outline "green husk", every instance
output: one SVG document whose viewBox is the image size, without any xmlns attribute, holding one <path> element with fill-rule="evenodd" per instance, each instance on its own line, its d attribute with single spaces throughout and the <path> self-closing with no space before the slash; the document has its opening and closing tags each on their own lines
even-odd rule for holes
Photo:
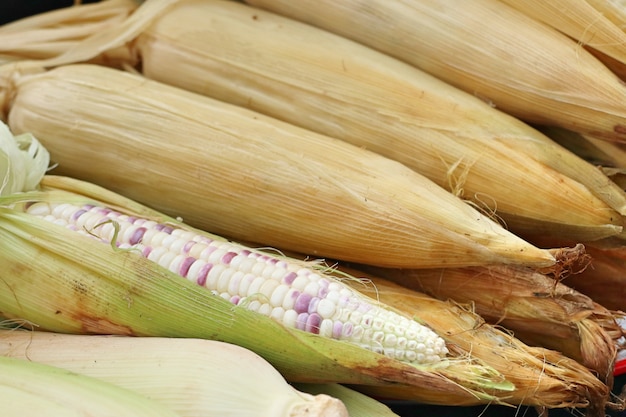
<svg viewBox="0 0 626 417">
<path fill-rule="evenodd" d="M 96 194 L 101 204 L 143 216 L 181 225 L 178 221 L 137 205 L 101 188 L 75 180 L 47 176 L 42 182 L 43 191 L 4 197 L 4 207 L 0 209 L 0 232 L 3 249 L 0 253 L 0 265 L 5 272 L 0 282 L 7 290 L 0 292 L 0 316 L 29 320 L 40 329 L 66 333 L 209 338 L 233 343 L 253 350 L 271 363 L 291 382 L 346 383 L 361 385 L 386 385 L 393 392 L 395 387 L 402 388 L 399 397 L 430 403 L 467 405 L 496 401 L 502 392 L 513 389 L 512 385 L 493 369 L 479 361 L 456 357 L 432 367 L 414 366 L 367 351 L 353 345 L 286 328 L 274 320 L 242 308 L 235 307 L 229 302 L 130 251 L 113 250 L 110 246 L 78 236 L 74 232 L 9 208 L 5 204 L 36 199 L 49 199 L 73 202 L 94 200 L 88 197 Z M 54 189 L 54 185 L 74 190 L 74 194 Z"/>
</svg>

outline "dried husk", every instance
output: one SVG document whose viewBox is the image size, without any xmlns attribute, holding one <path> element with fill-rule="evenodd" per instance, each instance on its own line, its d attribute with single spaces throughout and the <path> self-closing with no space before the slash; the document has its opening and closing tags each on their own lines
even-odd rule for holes
<svg viewBox="0 0 626 417">
<path fill-rule="evenodd" d="M 181 216 L 187 224 L 224 236 L 321 257 L 372 263 L 383 266 L 414 267 L 510 262 L 538 266 L 551 266 L 555 258 L 547 251 L 530 245 L 431 181 L 399 163 L 342 141 L 311 132 L 248 110 L 146 79 L 138 75 L 95 65 L 68 65 L 37 74 L 14 76 L 4 91 L 14 97 L 8 104 L 8 124 L 15 133 L 31 131 L 48 150 L 54 162 L 59 164 L 54 173 L 80 178 L 106 187 L 172 216 Z"/>
<path fill-rule="evenodd" d="M 597 170 L 541 137 L 540 133 L 478 99 L 397 60 L 335 35 L 270 13 L 230 1 L 182 1 L 154 22 L 133 44 L 135 55 L 139 56 L 142 73 L 148 77 L 251 109 L 330 136 L 339 138 L 399 161 L 488 212 L 493 212 L 515 233 L 527 232 L 568 236 L 579 241 L 593 240 L 616 231 L 610 225 L 620 225 L 623 219 L 608 207 L 624 212 L 626 194 Z M 530 146 L 516 147 L 517 142 L 536 143 Z M 165 66 L 163 62 L 178 62 L 176 68 Z M 610 201 L 609 207 L 598 200 Z"/>
<path fill-rule="evenodd" d="M 44 59 L 56 56 L 74 48 L 87 38 L 127 19 L 138 8 L 138 2 L 133 0 L 107 0 L 98 2 L 67 7 L 38 14 L 5 24 L 0 26 L 0 64 L 25 59 Z M 92 62 L 116 66 L 129 61 L 128 48 L 116 48 L 96 57 Z"/>
<path fill-rule="evenodd" d="M 528 344 L 558 351 L 584 365 L 596 374 L 600 380 L 612 387 L 612 376 L 616 350 L 616 343 L 622 333 L 611 311 L 600 305 L 587 296 L 544 274 L 523 268 L 512 268 L 505 266 L 412 270 L 368 268 L 369 272 L 413 289 L 424 292 L 441 300 L 453 300 L 460 303 L 473 305 L 474 311 L 489 323 L 501 325 L 512 332 L 515 337 Z"/>
<path fill-rule="evenodd" d="M 390 392 L 398 391 L 398 398 L 434 404 L 470 405 L 498 401 L 497 392 L 513 390 L 513 385 L 494 369 L 474 358 L 452 356 L 444 362 L 430 366 L 415 366 L 368 351 L 351 344 L 328 339 L 286 327 L 270 318 L 246 309 L 236 307 L 226 300 L 130 251 L 120 251 L 67 229 L 5 207 L 0 210 L 0 230 L 3 249 L 0 253 L 0 265 L 3 271 L 2 284 L 8 289 L 0 293 L 0 315 L 10 319 L 28 321 L 39 330 L 79 334 L 110 334 L 140 336 L 184 337 L 220 340 L 246 347 L 262 356 L 279 370 L 287 380 L 295 382 L 320 383 L 345 383 L 361 385 L 390 385 Z M 47 198 L 51 201 L 97 202 L 130 214 L 140 215 L 186 227 L 177 221 L 94 185 L 60 177 L 44 177 L 43 192 L 32 192 L 3 198 L 5 203 Z"/>
<path fill-rule="evenodd" d="M 584 242 L 619 233 L 623 221 L 619 213 L 626 213 L 626 194 L 601 172 L 548 140 L 535 130 L 478 99 L 402 62 L 346 39 L 274 14 L 231 1 L 193 1 L 179 1 L 165 13 L 153 15 L 152 24 L 139 35 L 124 22 L 105 39 L 112 45 L 129 45 L 129 54 L 137 59 L 126 61 L 127 66 L 137 65 L 148 77 L 260 112 L 329 136 L 336 137 L 399 161 L 501 220 L 513 233 L 553 234 Z M 100 49 L 88 44 L 50 61 L 48 65 L 88 58 Z M 164 62 L 177 62 L 176 66 L 163 65 Z M 521 189 L 509 184 L 520 184 Z M 160 4 L 151 0 L 150 5 Z"/>
<path fill-rule="evenodd" d="M 520 0 L 501 0 L 505 3 L 525 14 L 554 28 L 576 40 L 583 47 L 594 49 L 626 66 L 626 51 L 623 47 L 626 43 L 626 33 L 623 29 L 623 21 L 621 26 L 616 24 L 600 10 L 594 8 L 594 0 L 579 0 L 574 2 L 562 0 L 543 1 L 539 0 L 524 1 Z M 596 5 L 600 3 L 612 3 L 608 0 L 595 0 Z"/>
<path fill-rule="evenodd" d="M 543 23 L 529 17 L 498 0 L 483 0 L 467 2 L 433 0 L 421 1 L 358 0 L 338 2 L 313 0 L 294 2 L 287 0 L 247 0 L 249 4 L 277 12 L 329 30 L 360 42 L 406 61 L 454 85 L 488 101 L 498 108 L 528 122 L 560 126 L 576 131 L 588 133 L 610 140 L 626 141 L 626 111 L 623 105 L 626 94 L 626 86 L 609 69 L 572 39 Z"/>
<path fill-rule="evenodd" d="M 397 308 L 409 315 L 414 316 L 434 330 L 445 339 L 450 349 L 456 348 L 488 363 L 504 375 L 516 386 L 515 390 L 506 394 L 506 401 L 513 404 L 552 408 L 575 408 L 598 407 L 602 409 L 609 399 L 609 389 L 592 372 L 576 361 L 556 351 L 527 345 L 502 328 L 487 323 L 468 306 L 464 306 L 451 301 L 443 301 L 376 276 L 348 269 L 349 274 L 364 279 L 363 283 L 354 282 L 353 287 L 359 291 Z M 375 390 L 369 392 L 376 394 Z"/>
</svg>

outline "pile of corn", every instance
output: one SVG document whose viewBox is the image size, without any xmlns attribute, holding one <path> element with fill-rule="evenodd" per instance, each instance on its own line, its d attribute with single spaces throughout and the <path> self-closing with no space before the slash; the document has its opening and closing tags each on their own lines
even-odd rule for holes
<svg viewBox="0 0 626 417">
<path fill-rule="evenodd" d="M 85 395 L 101 415 L 382 416 L 395 414 L 376 399 L 408 400 L 426 404 L 530 406 L 542 410 L 573 408 L 591 417 L 624 408 L 624 400 L 611 394 L 617 359 L 623 356 L 626 283 L 626 83 L 626 7 L 608 0 L 548 1 L 484 0 L 333 0 L 106 0 L 34 16 L 0 27 L 0 294 L 0 395 L 10 403 L 9 415 L 23 415 L 22 403 L 55 417 L 85 412 Z"/>
</svg>

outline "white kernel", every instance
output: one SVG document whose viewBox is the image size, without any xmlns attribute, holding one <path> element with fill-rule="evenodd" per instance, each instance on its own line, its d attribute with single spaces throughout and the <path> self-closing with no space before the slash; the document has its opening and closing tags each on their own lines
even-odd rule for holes
<svg viewBox="0 0 626 417">
<path fill-rule="evenodd" d="M 164 246 L 162 243 L 165 238 L 170 236 L 170 235 L 162 231 L 157 231 L 154 235 L 150 236 L 150 234 L 144 234 L 144 241 L 148 244 L 153 247 L 159 247 Z M 147 240 L 145 239 L 149 239 L 149 241 Z"/>
<path fill-rule="evenodd" d="M 275 290 L 280 284 L 277 280 L 265 280 L 267 281 L 263 282 L 259 290 L 261 294 L 265 295 L 269 299 L 272 297 Z M 278 305 L 282 304 L 283 303 L 278 303 Z M 273 304 L 271 305 L 277 305 L 275 304 L 271 303 Z"/>
<path fill-rule="evenodd" d="M 334 303 L 327 298 L 324 298 L 319 301 L 317 308 L 317 313 L 324 319 L 329 319 L 333 317 L 336 311 L 335 303 Z"/>
<path fill-rule="evenodd" d="M 181 264 L 186 257 L 186 256 L 181 254 L 177 254 L 170 264 L 168 268 L 171 272 L 173 272 L 177 274 L 180 274 L 180 268 Z"/>
<path fill-rule="evenodd" d="M 220 275 L 216 283 L 216 289 L 221 292 L 227 292 L 231 277 L 236 271 L 231 268 L 226 268 Z"/>
<path fill-rule="evenodd" d="M 276 280 L 278 281 L 282 279 L 282 278 L 287 272 L 285 268 L 274 265 L 274 269 L 270 277 L 271 279 Z"/>
<path fill-rule="evenodd" d="M 67 226 L 68 224 L 68 223 L 65 219 L 61 218 L 58 218 L 53 221 L 54 224 L 61 226 Z"/>
<path fill-rule="evenodd" d="M 221 260 L 224 255 L 227 251 L 220 248 L 219 248 L 215 250 L 209 255 L 207 260 L 212 263 L 215 264 L 221 263 Z"/>
<path fill-rule="evenodd" d="M 383 345 L 386 346 L 394 346 L 397 344 L 398 338 L 393 334 L 387 334 L 384 339 L 383 341 Z"/>
<path fill-rule="evenodd" d="M 261 306 L 261 302 L 257 300 L 253 300 L 248 303 L 246 303 L 244 304 L 248 310 L 254 311 L 258 311 Z"/>
<path fill-rule="evenodd" d="M 148 259 L 158 264 L 160 259 L 164 254 L 168 252 L 167 249 L 160 247 L 156 247 L 158 248 L 153 248 L 153 249 L 149 254 L 147 258 Z"/>
<path fill-rule="evenodd" d="M 47 214 L 49 214 L 51 210 L 49 204 L 41 202 L 37 202 L 29 206 L 27 210 L 27 213 L 31 215 L 42 217 Z"/>
<path fill-rule="evenodd" d="M 187 279 L 191 281 L 196 281 L 199 273 L 202 268 L 207 263 L 203 260 L 200 260 L 196 259 L 192 264 L 189 269 L 187 273 Z"/>
<path fill-rule="evenodd" d="M 185 246 L 189 241 L 189 239 L 186 239 L 179 237 L 174 241 L 173 241 L 169 247 L 170 251 L 178 253 L 182 253 Z"/>
<path fill-rule="evenodd" d="M 323 319 L 320 324 L 319 335 L 323 337 L 331 338 L 333 334 L 334 323 L 332 320 L 328 319 Z"/>
<path fill-rule="evenodd" d="M 288 310 L 292 310 L 294 307 L 297 296 L 295 296 L 296 293 L 300 293 L 296 290 L 292 288 L 290 288 L 287 292 L 287 294 L 283 297 L 282 306 L 286 311 Z"/>
<path fill-rule="evenodd" d="M 51 213 L 53 216 L 58 218 L 63 216 L 63 212 L 69 207 L 72 207 L 67 203 L 63 203 L 50 207 L 52 208 Z"/>
<path fill-rule="evenodd" d="M 175 236 L 166 233 L 166 236 L 162 239 L 161 244 L 162 246 L 166 247 L 171 250 L 171 245 L 179 239 Z"/>
<path fill-rule="evenodd" d="M 228 284 L 227 292 L 228 291 L 231 295 L 239 295 L 239 289 L 241 282 L 245 275 L 245 273 L 241 271 L 236 271 L 231 278 Z"/>
<path fill-rule="evenodd" d="M 375 331 L 372 336 L 372 341 L 378 344 L 382 344 L 383 340 L 384 340 L 385 334 L 381 331 Z"/>
<path fill-rule="evenodd" d="M 294 280 L 292 284 L 291 283 L 291 287 L 303 292 L 305 288 L 309 282 L 308 276 L 298 275 Z M 311 294 L 314 295 L 318 295 L 316 294 Z"/>
<path fill-rule="evenodd" d="M 313 296 L 317 296 L 319 291 L 320 286 L 318 282 L 316 281 L 310 281 L 305 287 L 303 291 L 304 292 L 309 294 Z"/>
<path fill-rule="evenodd" d="M 285 313 L 285 311 L 282 307 L 278 306 L 273 308 L 270 314 L 270 317 L 278 321 L 282 321 Z"/>
<path fill-rule="evenodd" d="M 207 276 L 206 282 L 204 286 L 209 289 L 216 289 L 218 281 L 221 276 L 226 268 L 223 264 L 213 264 L 213 266 L 209 272 Z"/>
<path fill-rule="evenodd" d="M 254 259 L 255 263 L 253 264 L 251 269 L 250 272 L 256 276 L 262 276 L 265 269 L 267 267 L 271 268 L 271 266 L 269 266 L 262 262 L 257 261 L 259 260 Z"/>
<path fill-rule="evenodd" d="M 286 309 L 282 320 L 284 325 L 290 328 L 295 328 L 298 315 L 298 314 L 295 310 L 291 309 Z"/>
<path fill-rule="evenodd" d="M 269 316 L 270 315 L 272 310 L 272 306 L 271 305 L 267 303 L 263 303 L 257 311 L 261 314 L 265 316 Z"/>
<path fill-rule="evenodd" d="M 250 296 L 251 295 L 260 293 L 260 289 L 262 285 L 266 280 L 262 277 L 256 277 L 252 282 L 249 287 L 246 295 Z"/>
<path fill-rule="evenodd" d="M 175 258 L 177 254 L 167 251 L 160 258 L 158 262 L 159 265 L 167 269 L 169 269 L 169 267 Z"/>
<path fill-rule="evenodd" d="M 202 255 L 201 257 L 202 252 L 209 246 L 203 243 L 195 243 L 197 244 L 193 245 L 189 251 L 188 255 L 193 257 L 197 259 L 202 259 Z"/>
<path fill-rule="evenodd" d="M 245 274 L 240 283 L 239 288 L 237 292 L 238 295 L 244 296 L 248 294 L 248 290 L 250 285 L 256 278 L 256 276 L 252 274 L 248 273 L 246 274 Z"/>
<path fill-rule="evenodd" d="M 413 351 L 414 350 L 417 348 L 417 342 L 415 340 L 411 340 L 409 339 L 407 343 L 407 350 Z"/>
<path fill-rule="evenodd" d="M 279 284 L 273 291 L 270 297 L 270 303 L 275 306 L 282 306 L 286 296 L 289 290 L 290 290 L 289 286 L 288 286 L 284 284 Z"/>
<path fill-rule="evenodd" d="M 417 359 L 417 355 L 414 351 L 408 350 L 409 351 L 405 351 L 405 360 L 409 362 L 415 362 Z"/>
<path fill-rule="evenodd" d="M 276 270 L 275 266 L 271 264 L 265 264 L 265 266 L 261 273 L 259 275 L 263 277 L 265 279 L 272 279 L 272 277 Z"/>
</svg>

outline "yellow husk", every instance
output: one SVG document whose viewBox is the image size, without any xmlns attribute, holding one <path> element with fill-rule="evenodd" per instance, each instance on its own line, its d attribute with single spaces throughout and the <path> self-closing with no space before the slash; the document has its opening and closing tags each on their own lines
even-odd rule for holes
<svg viewBox="0 0 626 417">
<path fill-rule="evenodd" d="M 479 265 L 487 263 L 509 263 L 545 266 L 554 265 L 554 259 L 548 251 L 531 246 L 429 180 L 397 162 L 338 140 L 329 138 L 259 114 L 121 71 L 94 65 L 68 65 L 34 75 L 13 75 L 12 83 L 2 91 L 14 98 L 8 105 L 8 123 L 14 132 L 32 132 L 48 150 L 59 167 L 54 172 L 100 184 L 170 215 L 182 217 L 186 223 L 220 235 L 311 255 L 398 267 L 423 267 L 435 265 Z"/>
<path fill-rule="evenodd" d="M 3 275 L 0 282 L 8 290 L 0 292 L 0 315 L 9 319 L 28 321 L 37 329 L 62 333 L 201 338 L 226 341 L 252 350 L 274 365 L 287 380 L 294 382 L 355 384 L 359 386 L 390 385 L 389 393 L 397 391 L 398 398 L 434 404 L 472 405 L 496 402 L 514 387 L 502 375 L 478 359 L 451 355 L 446 361 L 430 366 L 417 366 L 395 360 L 348 343 L 332 340 L 286 327 L 274 320 L 244 308 L 235 307 L 228 301 L 130 251 L 114 250 L 111 246 L 38 218 L 4 207 L 0 212 L 0 232 L 3 249 L 0 253 L 0 268 L 11 273 Z M 5 204 L 42 199 L 79 203 L 96 202 L 124 212 L 188 228 L 177 221 L 97 186 L 68 178 L 46 176 L 42 183 L 44 191 L 4 197 Z"/>
<path fill-rule="evenodd" d="M 602 173 L 541 137 L 540 133 L 477 99 L 401 62 L 343 38 L 279 16 L 229 1 L 196 1 L 182 1 L 154 22 L 133 44 L 135 52 L 140 58 L 142 73 L 150 78 L 252 109 L 286 121 L 366 148 L 401 162 L 486 211 L 493 212 L 515 233 L 552 234 L 585 241 L 616 233 L 623 220 L 611 207 L 624 212 L 626 194 L 609 181 Z M 535 142 L 529 146 L 517 147 L 517 142 Z M 176 68 L 165 66 L 163 62 L 178 62 Z"/>
<path fill-rule="evenodd" d="M 623 29 L 623 21 L 620 27 L 601 11 L 594 7 L 594 0 L 579 0 L 575 1 L 557 0 L 546 1 L 536 0 L 500 0 L 525 14 L 552 27 L 573 38 L 582 46 L 594 49 L 626 65 L 626 33 Z M 608 0 L 595 0 L 596 3 L 612 3 Z"/>
<path fill-rule="evenodd" d="M 619 233 L 622 226 L 621 214 L 626 213 L 626 194 L 598 170 L 549 141 L 539 133 L 515 119 L 411 66 L 345 39 L 303 24 L 230 1 L 179 1 L 164 14 L 153 16 L 153 23 L 137 36 L 137 30 L 127 30 L 127 22 L 109 31 L 108 43 L 130 45 L 128 54 L 138 58 L 125 64 L 140 66 L 143 74 L 151 78 L 233 103 L 369 149 L 403 163 L 502 221 L 514 233 L 554 234 L 580 241 L 588 241 Z M 89 58 L 101 50 L 91 42 L 45 64 L 51 65 Z M 158 5 L 157 0 L 150 0 L 145 4 Z M 164 62 L 177 62 L 176 66 L 163 65 Z M 146 16 L 142 7 L 137 14 Z"/>
<path fill-rule="evenodd" d="M 138 2 L 131 0 L 107 0 L 99 2 L 64 8 L 28 17 L 0 26 L 0 63 L 4 63 L 24 59 L 43 59 L 56 56 L 63 52 L 74 48 L 87 38 L 127 19 L 129 15 L 137 9 Z M 127 48 L 118 48 L 99 56 L 94 62 L 105 63 L 109 65 L 117 65 L 130 59 Z"/>
<path fill-rule="evenodd" d="M 497 0 L 482 0 L 467 2 L 433 0 L 417 1 L 380 0 L 363 2 L 358 0 L 338 2 L 329 0 L 310 0 L 294 2 L 287 0 L 247 0 L 249 4 L 277 12 L 329 30 L 368 45 L 413 64 L 456 86 L 484 99 L 500 109 L 528 122 L 553 125 L 593 134 L 609 140 L 626 141 L 626 111 L 623 105 L 626 95 L 626 86 L 609 70 L 574 40 L 546 25 L 533 19 Z"/>
<path fill-rule="evenodd" d="M 407 287 L 421 291 L 442 300 L 453 300 L 460 303 L 474 305 L 474 311 L 490 323 L 501 325 L 509 330 L 520 340 L 530 345 L 556 350 L 579 362 L 597 374 L 600 379 L 611 385 L 613 366 L 616 353 L 616 341 L 622 335 L 612 313 L 586 296 L 543 274 L 523 269 L 500 266 L 488 267 L 410 270 L 373 269 L 368 271 Z"/>
<path fill-rule="evenodd" d="M 609 388 L 584 366 L 556 351 L 526 345 L 518 339 L 498 327 L 486 323 L 479 315 L 465 307 L 450 301 L 442 301 L 379 277 L 348 270 L 352 275 L 363 278 L 367 283 L 352 283 L 354 288 L 387 304 L 392 305 L 409 315 L 416 316 L 443 337 L 452 349 L 456 348 L 484 361 L 503 373 L 517 388 L 506 397 L 509 403 L 551 408 L 574 408 L 597 407 L 602 409 L 609 399 Z"/>
</svg>

